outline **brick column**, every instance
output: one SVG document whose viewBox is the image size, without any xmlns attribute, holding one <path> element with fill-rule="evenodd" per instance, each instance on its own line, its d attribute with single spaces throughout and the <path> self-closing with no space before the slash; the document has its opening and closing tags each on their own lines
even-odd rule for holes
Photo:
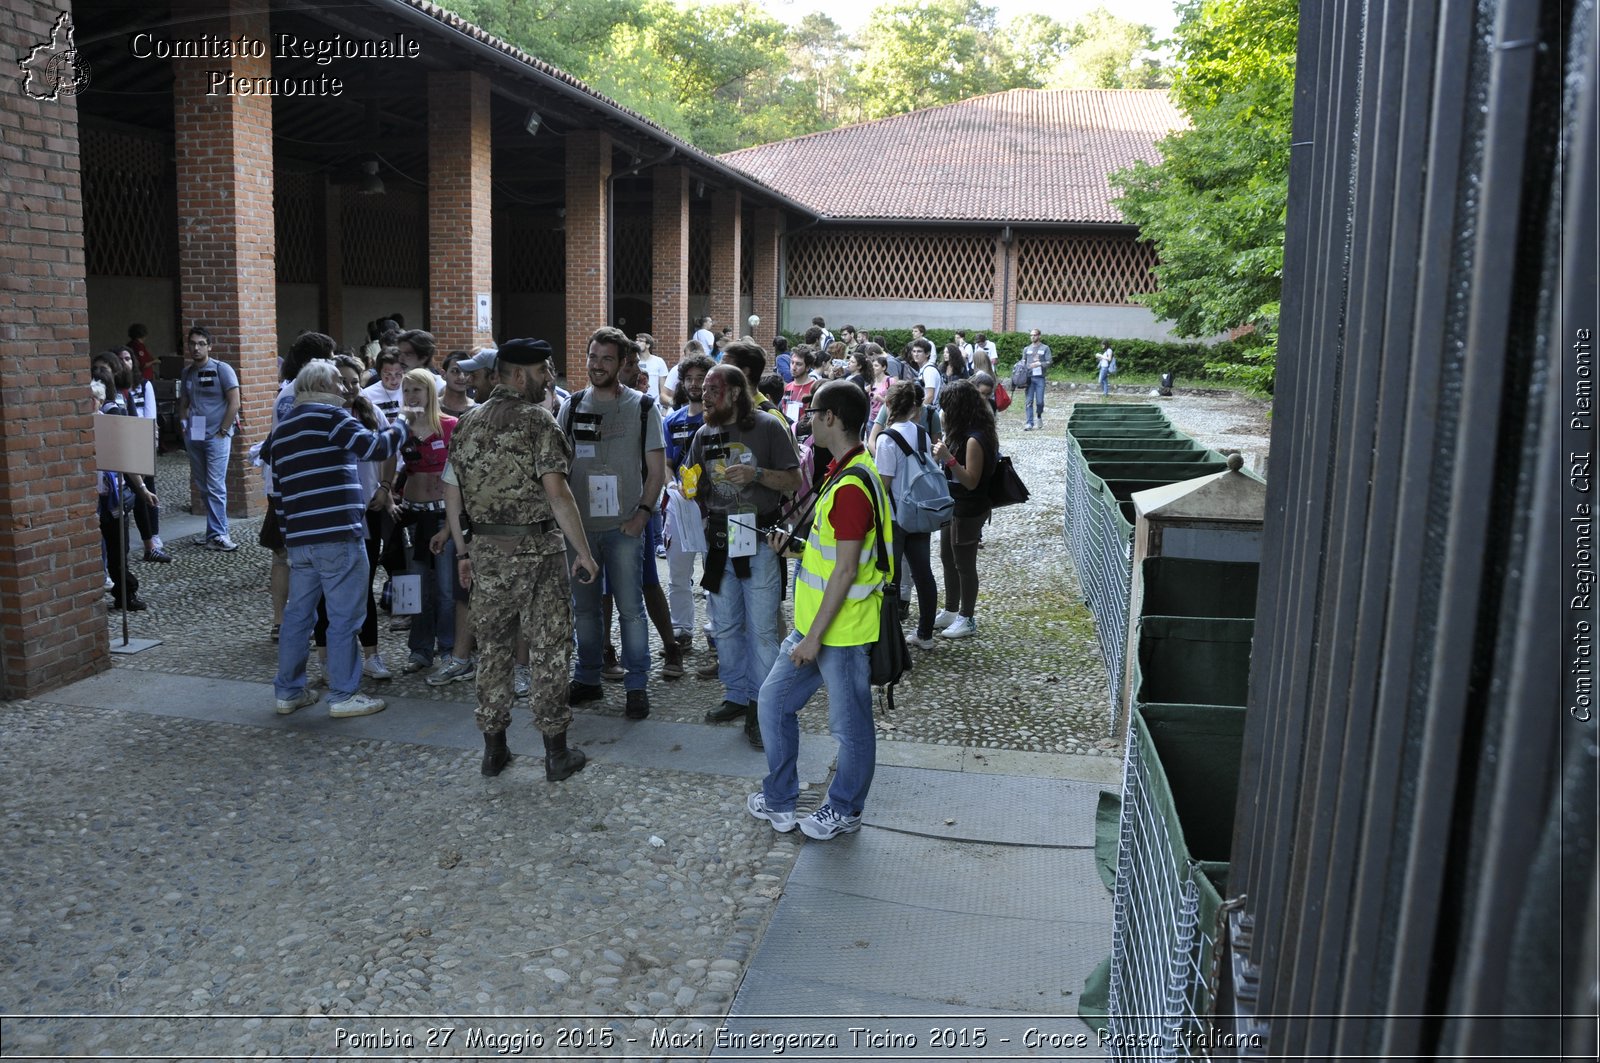
<svg viewBox="0 0 1600 1063">
<path fill-rule="evenodd" d="M 428 75 L 429 110 L 428 115 L 429 176 L 428 205 L 429 262 L 429 324 L 442 352 L 487 344 L 492 338 L 490 330 L 477 331 L 476 296 L 492 292 L 491 142 L 489 81 L 483 74 L 467 71 L 435 71 Z"/>
<path fill-rule="evenodd" d="M 752 251 L 753 269 L 752 313 L 762 319 L 754 338 L 765 347 L 769 346 L 771 337 L 777 334 L 779 323 L 779 270 L 781 241 L 780 232 L 781 220 L 778 208 L 762 207 L 755 211 Z M 749 330 L 746 322 L 738 327 L 741 334 Z"/>
<path fill-rule="evenodd" d="M 708 312 L 715 320 L 714 332 L 720 333 L 722 328 L 732 326 L 734 336 L 743 335 L 747 328 L 741 314 L 742 195 L 737 189 L 717 192 L 712 196 L 710 265 L 711 285 Z"/>
<path fill-rule="evenodd" d="M 6 175 L 7 194 L 0 202 L 0 237 L 11 251 L 0 281 L 0 507 L 0 697 L 29 697 L 109 666 L 91 420 L 93 404 L 88 385 L 89 348 L 77 112 L 73 95 L 56 92 L 56 100 L 30 98 L 18 77 L 0 95 L 0 163 Z M 33 47 L 48 42 L 63 8 L 52 2 L 0 0 L 0 51 L 25 58 Z M 23 74 L 29 91 L 48 96 L 55 84 L 42 57 Z"/>
<path fill-rule="evenodd" d="M 995 235 L 991 331 L 997 333 L 1011 330 L 1016 320 L 1016 281 L 1013 251 L 1015 244 L 1007 245 L 1002 238 L 1002 234 L 998 231 Z"/>
<path fill-rule="evenodd" d="M 233 365 L 238 372 L 245 428 L 235 436 L 228 477 L 228 512 L 235 517 L 259 514 L 265 505 L 259 473 L 247 463 L 246 450 L 266 434 L 277 386 L 276 283 L 273 187 L 272 96 L 207 94 L 209 72 L 219 70 L 245 79 L 271 76 L 270 50 L 267 58 L 173 60 L 182 329 L 197 323 L 207 325 L 213 336 L 212 356 Z M 270 40 L 266 7 L 240 0 L 174 0 L 173 23 L 184 27 L 184 35 Z"/>
<path fill-rule="evenodd" d="M 319 309 L 324 332 L 333 337 L 345 337 L 343 292 L 342 225 L 342 189 L 325 176 L 323 194 L 324 255 Z M 353 335 L 343 341 L 358 346 L 367 342 L 363 333 L 359 338 Z"/>
<path fill-rule="evenodd" d="M 606 133 L 594 131 L 573 131 L 565 139 L 566 157 L 565 224 L 566 252 L 565 318 L 566 322 L 565 373 L 575 389 L 588 385 L 584 369 L 589 335 L 600 326 L 609 323 L 610 308 L 607 304 L 609 267 L 608 248 L 611 223 L 606 200 L 606 185 L 612 170 L 611 140 Z"/>
<path fill-rule="evenodd" d="M 688 326 L 689 196 L 688 172 L 682 167 L 661 167 L 654 170 L 652 217 L 652 327 L 657 340 L 657 352 L 671 366 L 679 360 L 683 343 L 691 331 Z"/>
</svg>

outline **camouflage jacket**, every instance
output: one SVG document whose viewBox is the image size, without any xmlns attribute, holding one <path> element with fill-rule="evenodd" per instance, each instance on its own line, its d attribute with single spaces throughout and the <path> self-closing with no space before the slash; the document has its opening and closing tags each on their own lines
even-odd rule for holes
<svg viewBox="0 0 1600 1063">
<path fill-rule="evenodd" d="M 554 513 L 540 478 L 550 472 L 569 474 L 572 458 L 571 445 L 549 412 L 502 387 L 496 387 L 488 400 L 462 417 L 450 444 L 450 464 L 461 491 L 464 507 L 475 525 L 523 525 L 552 521 L 548 553 L 564 549 L 560 531 L 553 525 Z"/>
</svg>

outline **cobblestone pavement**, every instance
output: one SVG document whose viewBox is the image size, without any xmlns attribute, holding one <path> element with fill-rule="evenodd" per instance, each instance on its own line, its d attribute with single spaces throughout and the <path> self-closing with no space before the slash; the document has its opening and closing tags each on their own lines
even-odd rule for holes
<svg viewBox="0 0 1600 1063">
<path fill-rule="evenodd" d="M 650 1031 L 693 1034 L 723 1015 L 800 847 L 799 834 L 777 835 L 742 811 L 750 779 L 603 764 L 554 786 L 526 767 L 490 781 L 478 776 L 476 754 L 397 742 L 366 741 L 56 704 L 45 698 L 0 704 L 0 725 L 10 768 L 0 780 L 0 854 L 7 869 L 7 902 L 0 912 L 0 1014 L 67 1016 L 7 1022 L 7 1053 L 156 1055 L 180 1046 L 184 1055 L 311 1057 L 388 1047 L 388 1054 L 494 1055 L 493 1046 L 466 1042 L 469 1029 L 513 1037 L 525 1029 L 511 1020 L 471 1020 L 461 1014 L 621 1016 L 537 1027 L 546 1052 L 611 1058 L 665 1056 Z M 1031 504 L 1000 512 L 986 534 L 978 636 L 923 653 L 878 728 L 884 740 L 1117 757 L 1093 630 L 1060 539 L 1066 407 L 1073 393 L 1053 393 L 1048 431 L 1023 434 L 1017 410 L 1002 418 L 1002 444 L 1034 492 Z M 268 682 L 274 666 L 265 552 L 254 546 L 254 522 L 237 522 L 233 556 L 172 542 L 177 563 L 138 569 L 151 611 L 131 618 L 132 634 L 164 638 L 164 645 L 116 661 L 134 706 L 144 671 Z M 1211 445 L 1265 447 L 1264 406 L 1243 399 L 1194 396 L 1164 402 L 1178 424 Z M 716 682 L 696 679 L 669 682 L 652 678 L 653 718 L 694 723 L 721 698 Z M 470 716 L 470 683 L 437 688 L 401 676 L 375 687 Z M 166 459 L 163 498 L 177 498 L 185 477 L 183 460 Z M 383 628 L 383 649 L 392 666 L 404 660 L 404 637 Z M 453 1041 L 425 1052 L 427 1036 L 455 1013 Z M 826 714 L 815 704 L 801 719 L 811 733 L 826 732 Z M 610 684 L 602 714 L 621 715 L 621 684 Z M 583 1043 L 557 1044 L 563 1029 L 584 1031 Z M 127 1018 L 164 1014 L 206 1016 L 187 1020 Z"/>
</svg>

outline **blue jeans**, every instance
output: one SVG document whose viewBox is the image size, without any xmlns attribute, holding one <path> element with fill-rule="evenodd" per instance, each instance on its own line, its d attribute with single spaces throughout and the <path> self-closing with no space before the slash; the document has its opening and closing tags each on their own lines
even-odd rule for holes
<svg viewBox="0 0 1600 1063">
<path fill-rule="evenodd" d="M 783 643 L 760 692 L 757 711 L 769 771 L 762 784 L 769 809 L 793 812 L 798 794 L 797 756 L 799 743 L 797 715 L 821 685 L 827 686 L 830 732 L 838 743 L 837 768 L 828 792 L 828 802 L 840 815 L 861 815 L 875 769 L 875 734 L 872 711 L 868 646 L 822 646 L 817 660 L 804 667 L 796 667 L 789 654 L 804 636 L 793 630 Z"/>
<path fill-rule="evenodd" d="M 780 559 L 763 543 L 750 559 L 750 578 L 742 580 L 735 576 L 732 558 L 726 564 L 720 591 L 711 595 L 713 606 L 711 612 L 718 652 L 718 672 L 727 700 L 742 704 L 754 704 L 778 652 L 778 613 L 781 597 Z"/>
<path fill-rule="evenodd" d="M 441 655 L 453 653 L 455 632 L 455 546 L 452 538 L 447 538 L 442 552 L 436 556 L 429 553 L 428 542 L 443 524 L 443 513 L 422 513 L 410 529 L 414 546 L 408 565 L 408 573 L 421 575 L 421 611 L 413 618 L 407 639 L 409 651 L 432 660 L 435 655 L 435 642 Z M 427 557 L 426 562 L 418 559 L 419 552 Z"/>
<path fill-rule="evenodd" d="M 589 541 L 613 597 L 621 632 L 621 662 L 625 670 L 625 690 L 645 690 L 648 681 L 650 654 L 642 590 L 643 568 L 643 538 L 627 536 L 620 530 L 587 533 Z M 574 680 L 589 684 L 599 684 L 605 636 L 602 609 L 602 581 L 597 579 L 585 584 L 575 578 L 571 580 L 577 650 Z M 575 555 L 569 548 L 569 563 Z"/>
<path fill-rule="evenodd" d="M 1025 400 L 1025 406 L 1028 425 L 1032 426 L 1035 421 L 1035 410 L 1041 425 L 1044 411 L 1045 385 L 1045 378 L 1041 376 L 1029 376 L 1026 389 Z"/>
<path fill-rule="evenodd" d="M 207 539 L 212 540 L 229 535 L 229 525 L 227 513 L 227 474 L 231 451 L 231 436 L 215 436 L 202 441 L 185 439 L 185 445 L 190 461 L 192 489 L 203 497 L 206 509 Z"/>
<path fill-rule="evenodd" d="M 1103 395 L 1109 395 L 1109 366 L 1101 366 L 1098 373 L 1098 382 Z"/>
<path fill-rule="evenodd" d="M 289 585 L 278 645 L 278 667 L 274 682 L 276 697 L 287 700 L 298 697 L 306 685 L 306 666 L 319 598 L 324 600 L 328 617 L 327 642 L 327 671 L 330 702 L 346 700 L 359 690 L 362 663 L 358 645 L 359 630 L 366 615 L 366 598 L 371 588 L 364 541 L 354 537 L 344 540 L 288 547 Z"/>
</svg>

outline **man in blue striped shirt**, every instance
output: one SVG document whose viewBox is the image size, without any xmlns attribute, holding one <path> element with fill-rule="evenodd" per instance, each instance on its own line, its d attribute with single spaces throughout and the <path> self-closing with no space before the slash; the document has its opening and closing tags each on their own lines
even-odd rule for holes
<svg viewBox="0 0 1600 1063">
<path fill-rule="evenodd" d="M 289 560 L 290 581 L 278 646 L 279 662 L 274 682 L 278 714 L 289 714 L 319 701 L 319 693 L 307 685 L 306 665 L 319 596 L 325 600 L 328 619 L 329 716 L 335 718 L 363 716 L 384 710 L 385 702 L 359 692 L 362 662 L 356 643 L 366 607 L 368 564 L 365 551 L 365 506 L 357 473 L 357 461 L 383 460 L 397 453 L 410 437 L 405 408 L 385 430 L 367 430 L 346 408 L 343 381 L 334 362 L 318 359 L 304 366 L 294 380 L 294 405 L 263 442 L 261 457 L 271 466 L 282 509 L 279 516 Z"/>
</svg>

